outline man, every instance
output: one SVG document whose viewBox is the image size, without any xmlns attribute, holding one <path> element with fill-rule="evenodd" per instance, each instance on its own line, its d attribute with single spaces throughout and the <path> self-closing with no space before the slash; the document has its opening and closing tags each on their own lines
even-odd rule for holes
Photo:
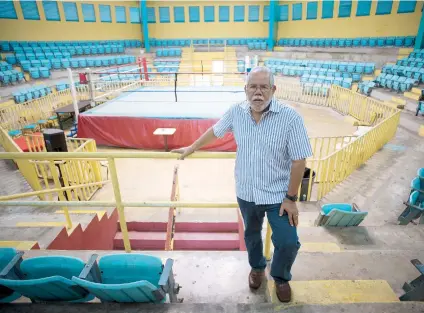
<svg viewBox="0 0 424 313">
<path fill-rule="evenodd" d="M 303 177 L 307 157 L 312 155 L 309 139 L 301 116 L 293 109 L 279 102 L 273 98 L 276 89 L 272 72 L 267 67 L 256 67 L 249 73 L 245 87 L 247 100 L 232 106 L 219 121 L 190 146 L 172 151 L 181 154 L 181 160 L 216 139 L 224 136 L 226 132 L 232 131 L 237 145 L 237 152 L 235 168 L 236 194 L 245 225 L 245 239 L 251 271 L 248 278 L 250 288 L 255 289 L 259 288 L 263 280 L 266 263 L 263 253 L 263 245 L 261 233 L 265 212 L 273 232 L 272 239 L 274 252 L 270 273 L 275 282 L 277 296 L 281 302 L 289 302 L 291 298 L 291 289 L 288 282 L 292 279 L 291 268 L 300 247 L 297 234 L 298 212 L 296 204 L 298 188 Z"/>
</svg>

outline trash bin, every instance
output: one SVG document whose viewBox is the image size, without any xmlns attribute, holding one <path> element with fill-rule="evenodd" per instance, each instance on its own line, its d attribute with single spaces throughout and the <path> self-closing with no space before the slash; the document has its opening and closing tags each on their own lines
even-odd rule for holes
<svg viewBox="0 0 424 313">
<path fill-rule="evenodd" d="M 307 201 L 308 194 L 308 190 L 309 184 L 310 179 L 312 179 L 311 185 L 311 189 L 310 196 L 312 193 L 312 189 L 314 182 L 316 174 L 313 170 L 312 173 L 312 177 L 311 174 L 311 169 L 306 167 L 304 173 L 303 178 L 301 184 L 301 189 L 300 194 L 299 201 Z"/>
</svg>

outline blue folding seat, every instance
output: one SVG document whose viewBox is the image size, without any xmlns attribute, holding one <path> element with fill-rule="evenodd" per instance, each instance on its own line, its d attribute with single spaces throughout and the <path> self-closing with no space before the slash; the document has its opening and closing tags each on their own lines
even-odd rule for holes
<svg viewBox="0 0 424 313">
<path fill-rule="evenodd" d="M 350 78 L 344 78 L 342 83 L 342 87 L 349 89 L 351 88 L 352 84 L 352 79 Z"/>
<path fill-rule="evenodd" d="M 366 74 L 370 74 L 374 73 L 375 68 L 375 64 L 373 63 L 366 63 L 364 69 L 364 73 Z"/>
<path fill-rule="evenodd" d="M 119 56 L 115 58 L 117 66 L 118 65 L 122 65 L 124 62 L 123 63 L 123 58 Z"/>
<path fill-rule="evenodd" d="M 40 78 L 40 72 L 38 66 L 37 68 L 31 67 L 29 70 L 30 77 L 33 79 L 36 79 Z"/>
<path fill-rule="evenodd" d="M 88 67 L 93 67 L 96 65 L 94 65 L 95 63 L 94 58 L 86 58 L 86 62 Z"/>
<path fill-rule="evenodd" d="M 342 72 L 346 72 L 348 69 L 348 62 L 340 62 L 338 68 L 338 70 Z"/>
<path fill-rule="evenodd" d="M 365 64 L 363 63 L 357 63 L 355 67 L 354 72 L 362 74 L 363 73 L 364 73 L 365 68 Z"/>
<path fill-rule="evenodd" d="M 319 76 L 318 77 L 316 81 L 316 83 L 320 83 L 319 84 L 325 83 L 324 82 L 326 78 L 326 76 L 321 75 Z"/>
<path fill-rule="evenodd" d="M 118 47 L 116 45 L 112 45 L 111 47 L 112 53 L 116 54 L 117 52 L 118 54 Z"/>
<path fill-rule="evenodd" d="M 163 50 L 161 49 L 157 49 L 156 52 L 156 56 L 158 57 L 162 57 L 163 55 Z"/>
<path fill-rule="evenodd" d="M 25 93 L 22 93 L 22 91 L 17 91 L 12 94 L 14 98 L 15 103 L 21 103 L 25 102 L 26 98 L 25 97 Z M 1 254 L 0 257 L 0 272 L 2 269 L 2 263 Z M 2 251 L 0 247 L 0 252 Z M 0 297 L 1 299 L 1 295 Z"/>
<path fill-rule="evenodd" d="M 351 78 L 352 76 L 352 74 L 348 72 L 342 72 L 342 77 L 345 78 Z"/>
<path fill-rule="evenodd" d="M 305 74 L 301 76 L 300 81 L 301 83 L 305 83 L 308 82 L 309 77 L 311 76 L 307 74 Z"/>
<path fill-rule="evenodd" d="M 6 52 L 10 52 L 11 50 L 10 44 L 7 42 L 2 42 L 0 46 L 1 50 Z"/>
<path fill-rule="evenodd" d="M 168 293 L 169 301 L 173 303 L 179 302 L 177 298 L 180 289 L 179 285 L 175 283 L 173 271 L 173 259 L 167 259 L 165 264 L 157 257 L 141 254 L 133 254 L 108 255 L 104 256 L 100 259 L 98 265 L 95 261 L 98 255 L 93 255 L 88 263 L 92 266 L 86 269 L 101 274 L 98 279 L 91 281 L 83 275 L 73 275 L 72 281 L 95 296 L 103 302 L 111 302 L 126 303 L 130 302 L 143 303 L 149 302 L 154 303 L 162 303 L 166 301 Z"/>
<path fill-rule="evenodd" d="M 341 77 L 335 77 L 334 80 L 333 84 L 340 86 L 342 86 L 343 78 Z"/>
<path fill-rule="evenodd" d="M 117 52 L 120 53 L 124 53 L 124 47 L 122 45 L 118 45 L 117 48 Z"/>
<path fill-rule="evenodd" d="M 169 55 L 170 57 L 174 57 L 175 55 L 175 50 L 174 49 L 170 49 L 169 51 Z"/>
<path fill-rule="evenodd" d="M 16 56 L 14 55 L 6 55 L 6 61 L 10 64 L 15 65 L 17 62 Z"/>
<path fill-rule="evenodd" d="M 90 53 L 93 54 L 97 54 L 98 52 L 97 46 L 91 46 L 89 47 L 90 49 Z"/>
<path fill-rule="evenodd" d="M 71 58 L 70 60 L 70 64 L 71 68 L 77 68 L 79 67 L 79 63 L 77 58 Z"/>
<path fill-rule="evenodd" d="M 41 61 L 39 60 L 31 60 L 30 63 L 31 63 L 31 67 L 40 67 L 41 65 Z"/>
<path fill-rule="evenodd" d="M 64 68 L 65 69 L 70 67 L 70 60 L 66 58 L 62 58 L 61 61 L 62 68 Z"/>
<path fill-rule="evenodd" d="M 365 47 L 369 46 L 369 42 L 370 38 L 365 37 L 360 39 L 361 41 L 360 45 L 363 47 Z"/>
<path fill-rule="evenodd" d="M 46 67 L 39 67 L 40 75 L 43 78 L 49 78 L 50 76 L 50 70 Z"/>
<path fill-rule="evenodd" d="M 332 39 L 333 38 L 328 38 L 324 40 L 324 43 L 325 47 L 331 47 Z"/>
<path fill-rule="evenodd" d="M 334 80 L 334 78 L 332 77 L 326 76 L 324 82 L 326 84 L 332 84 Z"/>
<path fill-rule="evenodd" d="M 17 78 L 17 81 L 20 82 L 24 80 L 25 79 L 24 74 L 20 71 L 14 70 L 16 74 Z"/>
<path fill-rule="evenodd" d="M 394 37 L 387 37 L 386 40 L 385 45 L 388 46 L 394 46 L 395 44 L 395 42 L 396 38 Z"/>
<path fill-rule="evenodd" d="M 403 47 L 405 44 L 405 37 L 396 37 L 394 43 L 395 46 L 398 47 Z"/>
<path fill-rule="evenodd" d="M 78 63 L 79 67 L 85 68 L 86 66 L 87 68 L 87 62 L 85 58 L 78 58 Z"/>
<path fill-rule="evenodd" d="M 100 54 L 104 54 L 105 52 L 105 47 L 102 45 L 98 45 L 97 48 L 97 53 Z"/>
<path fill-rule="evenodd" d="M 367 216 L 368 212 L 361 211 L 355 204 L 339 203 L 331 203 L 331 204 L 322 205 L 320 214 L 315 223 L 316 226 L 335 227 L 341 227 L 358 226 L 364 219 Z"/>
<path fill-rule="evenodd" d="M 85 265 L 83 261 L 77 258 L 64 256 L 45 256 L 43 257 L 35 257 L 26 259 L 21 262 L 19 268 L 19 273 L 20 277 L 12 277 L 0 278 L 0 284 L 31 300 L 33 302 L 62 302 L 66 301 L 79 302 L 91 301 L 95 297 L 70 279 L 79 275 L 84 271 Z M 87 277 L 97 277 L 95 273 L 85 271 Z"/>
<path fill-rule="evenodd" d="M 323 76 L 327 76 L 328 69 L 326 68 L 320 68 L 319 70 L 319 74 L 317 75 Z"/>
<path fill-rule="evenodd" d="M 82 55 L 84 54 L 84 50 L 82 46 L 75 46 L 76 55 Z"/>
<path fill-rule="evenodd" d="M 266 50 L 266 46 L 267 46 L 266 42 L 261 42 L 260 45 L 260 49 L 262 50 Z"/>
<path fill-rule="evenodd" d="M 96 67 L 100 67 L 102 66 L 102 62 L 100 58 L 95 58 L 94 61 L 94 66 Z"/>
<path fill-rule="evenodd" d="M 377 46 L 380 47 L 384 47 L 386 44 L 386 39 L 385 37 L 381 37 L 377 39 Z"/>
<path fill-rule="evenodd" d="M 359 73 L 352 73 L 352 81 L 355 82 L 359 82 L 361 79 L 361 74 Z"/>
<path fill-rule="evenodd" d="M 248 44 L 248 48 L 249 50 L 253 50 L 254 48 L 254 43 L 253 42 L 249 42 Z"/>
<path fill-rule="evenodd" d="M 261 43 L 259 42 L 254 42 L 254 49 L 256 50 L 260 50 L 261 46 Z"/>
<path fill-rule="evenodd" d="M 335 76 L 336 71 L 335 70 L 331 70 L 331 69 L 327 71 L 327 77 L 331 77 L 334 78 Z"/>
<path fill-rule="evenodd" d="M 319 69 L 314 67 L 314 68 L 311 69 L 311 75 L 319 75 Z"/>
<path fill-rule="evenodd" d="M 101 61 L 101 65 L 104 66 L 109 66 L 110 64 L 109 58 L 105 57 L 100 59 Z M 120 59 L 124 60 L 123 58 Z M 121 62 L 124 63 L 126 62 Z M 117 64 L 119 64 L 118 62 Z"/>
<path fill-rule="evenodd" d="M 36 60 L 36 57 L 34 53 L 26 53 L 25 55 L 27 60 Z"/>
<path fill-rule="evenodd" d="M 346 45 L 346 39 L 339 39 L 338 42 L 338 46 L 341 47 L 345 47 Z"/>
<path fill-rule="evenodd" d="M 412 47 L 414 45 L 415 41 L 415 37 L 413 36 L 408 36 L 404 38 L 406 39 L 405 40 L 404 45 L 407 47 Z"/>
<path fill-rule="evenodd" d="M 397 82 L 399 78 L 399 76 L 397 75 L 393 75 L 393 76 L 390 80 L 386 80 L 386 84 L 385 87 L 390 88 L 388 89 L 393 89 L 393 86 L 394 82 Z"/>
<path fill-rule="evenodd" d="M 332 39 L 331 40 L 331 47 L 337 47 L 339 42 L 339 40 L 335 38 L 334 38 Z"/>
<path fill-rule="evenodd" d="M 383 77 L 381 77 L 380 83 L 382 87 L 387 87 L 387 82 L 391 80 L 393 77 L 393 75 L 392 74 L 388 74 Z"/>
<path fill-rule="evenodd" d="M 91 50 L 90 46 L 82 46 L 83 52 L 83 54 L 87 55 L 91 54 Z"/>
</svg>

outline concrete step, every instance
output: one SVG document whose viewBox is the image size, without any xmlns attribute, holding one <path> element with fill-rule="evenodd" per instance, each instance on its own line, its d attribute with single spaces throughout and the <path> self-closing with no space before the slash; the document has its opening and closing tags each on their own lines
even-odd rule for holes
<svg viewBox="0 0 424 313">
<path fill-rule="evenodd" d="M 350 303 L 323 305 L 317 304 L 302 304 L 290 305 L 266 303 L 255 304 L 247 303 L 190 303 L 168 304 L 119 304 L 109 303 L 69 304 L 57 304 L 53 303 L 45 304 L 31 304 L 27 303 L 23 304 L 2 305 L 2 313 L 56 313 L 63 310 L 70 313 L 83 313 L 87 312 L 94 313 L 108 312 L 113 313 L 117 312 L 136 313 L 143 311 L 151 313 L 178 313 L 182 312 L 187 313 L 213 313 L 217 312 L 226 313 L 254 313 L 258 312 L 265 313 L 338 313 L 342 312 L 347 313 L 358 313 L 356 312 L 371 313 L 420 313 L 424 312 L 424 302 L 397 302 L 393 303 Z"/>
<path fill-rule="evenodd" d="M 46 248 L 51 242 L 60 232 L 64 228 L 60 227 L 49 227 L 51 228 L 43 227 L 27 227 L 29 228 L 21 227 L 1 227 L 0 238 L 1 241 L 29 241 L 38 242 L 41 249 Z"/>
<path fill-rule="evenodd" d="M 174 234 L 174 250 L 214 250 L 218 251 L 227 250 L 239 250 L 240 246 L 240 242 L 238 233 L 215 233 L 193 232 L 180 232 Z M 166 232 L 139 232 L 129 231 L 129 237 L 132 249 L 137 250 L 164 250 L 166 239 Z M 119 231 L 114 238 L 114 249 L 124 249 L 123 238 L 123 234 Z"/>
<path fill-rule="evenodd" d="M 394 225 L 387 225 L 383 226 L 367 227 L 362 226 L 354 227 L 298 227 L 298 233 L 301 243 L 305 242 L 308 243 L 318 242 L 335 243 L 340 247 L 341 251 L 348 250 L 362 250 L 385 251 L 420 250 L 424 245 L 424 225 L 410 225 L 406 226 Z"/>
<path fill-rule="evenodd" d="M 412 100 L 417 101 L 419 100 L 420 94 L 418 94 L 411 92 L 405 92 L 404 94 L 404 98 L 405 97 Z"/>
<path fill-rule="evenodd" d="M 36 227 L 45 227 L 49 228 L 54 227 L 66 227 L 66 220 L 64 214 L 57 214 L 53 212 L 48 214 L 46 213 L 32 213 L 34 214 L 27 213 L 23 214 L 17 213 L 4 216 L 0 220 L 0 227 L 7 227 L 14 226 L 19 228 Z M 96 213 L 92 213 L 88 214 L 69 214 L 73 225 L 75 226 L 79 223 L 84 229 L 93 219 L 96 215 Z"/>
</svg>

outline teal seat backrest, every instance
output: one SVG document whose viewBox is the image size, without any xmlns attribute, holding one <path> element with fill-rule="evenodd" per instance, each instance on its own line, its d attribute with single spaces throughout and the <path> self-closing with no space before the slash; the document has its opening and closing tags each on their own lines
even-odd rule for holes
<svg viewBox="0 0 424 313">
<path fill-rule="evenodd" d="M 329 204 L 323 205 L 321 209 L 324 214 L 327 215 L 334 209 L 340 210 L 341 211 L 352 212 L 352 206 L 351 204 L 343 203 L 331 203 L 333 204 Z"/>
<path fill-rule="evenodd" d="M 157 287 L 162 271 L 162 263 L 161 259 L 156 257 L 142 254 L 124 254 L 118 255 L 107 255 L 102 257 L 99 262 L 99 266 L 102 276 L 102 283 L 107 284 L 121 284 L 135 282 L 144 280 L 149 282 L 153 285 Z"/>
<path fill-rule="evenodd" d="M 2 271 L 5 266 L 9 264 L 9 263 L 13 258 L 16 255 L 17 251 L 13 248 L 0 248 L 0 271 Z"/>
<path fill-rule="evenodd" d="M 36 279 L 48 277 L 53 276 L 61 276 L 68 279 L 72 279 L 73 276 L 79 276 L 85 265 L 83 261 L 77 258 L 65 256 L 45 256 L 41 257 L 37 257 L 26 259 L 22 262 L 20 267 L 26 279 Z"/>
</svg>

